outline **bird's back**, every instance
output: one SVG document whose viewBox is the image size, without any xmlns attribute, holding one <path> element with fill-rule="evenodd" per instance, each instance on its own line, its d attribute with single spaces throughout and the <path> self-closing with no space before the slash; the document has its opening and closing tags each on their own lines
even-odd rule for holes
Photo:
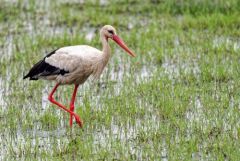
<svg viewBox="0 0 240 161">
<path fill-rule="evenodd" d="M 45 79 L 52 80 L 56 80 L 60 83 L 65 84 L 73 84 L 71 83 L 79 84 L 83 83 L 94 71 L 95 64 L 98 62 L 102 52 L 99 50 L 90 46 L 84 45 L 79 45 L 77 46 L 70 46 L 61 48 L 54 51 L 50 53 L 32 67 L 32 68 L 29 72 L 24 78 L 28 77 L 32 80 L 36 80 L 40 78 Z"/>
<path fill-rule="evenodd" d="M 99 55 L 97 54 L 102 54 L 102 51 L 99 50 L 93 47 L 86 45 L 77 45 L 75 46 L 69 46 L 63 47 L 57 50 L 57 53 L 62 52 L 68 53 L 70 55 L 79 56 L 87 58 L 89 58 L 94 57 Z"/>
</svg>

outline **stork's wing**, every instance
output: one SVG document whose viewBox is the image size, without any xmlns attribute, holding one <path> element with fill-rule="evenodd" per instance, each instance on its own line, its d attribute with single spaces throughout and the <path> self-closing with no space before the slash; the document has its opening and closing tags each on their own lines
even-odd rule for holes
<svg viewBox="0 0 240 161">
<path fill-rule="evenodd" d="M 55 50 L 53 51 L 46 56 L 45 58 L 41 60 L 32 67 L 27 75 L 22 78 L 24 79 L 29 77 L 31 81 L 32 80 L 38 80 L 39 77 L 54 75 L 60 75 L 58 74 L 65 75 L 63 74 L 68 73 L 70 72 L 60 68 L 58 68 L 46 62 L 45 59 L 49 57 L 55 53 L 57 51 Z"/>
<path fill-rule="evenodd" d="M 42 76 L 59 75 L 59 74 L 63 75 L 71 72 L 78 68 L 82 68 L 82 70 L 89 69 L 89 65 L 90 67 L 94 61 L 101 53 L 102 52 L 92 47 L 84 45 L 81 45 L 77 46 L 73 46 L 65 47 L 55 50 L 47 55 L 45 58 L 34 65 L 26 76 L 24 76 L 24 79 L 30 77 L 30 80 L 36 80 L 40 77 Z"/>
<path fill-rule="evenodd" d="M 97 49 L 86 45 L 80 45 L 76 46 L 71 46 L 65 47 L 58 49 L 55 53 L 48 57 L 46 57 L 45 61 L 49 64 L 53 66 L 58 68 L 63 69 L 66 71 L 72 72 L 73 71 L 77 68 L 84 68 L 87 66 L 92 65 L 92 62 L 94 62 L 94 60 L 98 58 L 100 53 L 102 52 Z"/>
</svg>

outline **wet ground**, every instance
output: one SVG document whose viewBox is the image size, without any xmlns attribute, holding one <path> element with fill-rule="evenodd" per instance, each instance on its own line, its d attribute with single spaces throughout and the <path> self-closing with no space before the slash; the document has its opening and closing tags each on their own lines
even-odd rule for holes
<svg viewBox="0 0 240 161">
<path fill-rule="evenodd" d="M 215 6 L 215 13 L 205 12 L 195 6 L 199 15 L 181 12 L 181 6 L 166 4 L 166 9 L 161 8 L 165 5 L 157 1 L 150 1 L 144 5 L 134 1 L 111 2 L 107 1 L 92 2 L 80 1 L 42 1 L 37 3 L 33 1 L 0 1 L 1 5 L 0 12 L 0 60 L 1 64 L 0 75 L 0 160 L 43 158 L 50 159 L 114 160 L 211 160 L 215 159 L 224 160 L 237 160 L 240 154 L 239 135 L 240 124 L 239 117 L 239 59 L 240 43 L 238 27 L 239 23 L 239 10 L 234 8 L 236 1 L 229 1 L 230 13 L 226 14 L 222 8 L 223 4 L 211 2 L 201 2 L 206 9 L 211 11 L 211 6 Z M 69 115 L 48 102 L 47 97 L 55 83 L 43 81 L 23 81 L 22 77 L 30 67 L 50 51 L 63 46 L 81 44 L 88 44 L 100 49 L 102 45 L 99 41 L 99 28 L 105 24 L 113 24 L 117 29 L 119 34 L 136 53 L 137 57 L 133 59 L 128 56 L 112 42 L 113 55 L 100 80 L 95 81 L 91 79 L 78 89 L 76 104 L 76 112 L 83 118 L 85 128 L 81 129 L 75 124 L 72 130 L 69 126 Z M 74 86 L 62 86 L 57 93 L 55 98 L 67 106 Z M 174 13 L 177 6 L 180 13 Z M 132 8 L 128 7 L 131 2 Z"/>
</svg>

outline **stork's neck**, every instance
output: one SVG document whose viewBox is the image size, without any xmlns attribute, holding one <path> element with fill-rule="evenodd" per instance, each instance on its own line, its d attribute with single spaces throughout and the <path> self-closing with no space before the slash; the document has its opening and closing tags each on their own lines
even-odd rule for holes
<svg viewBox="0 0 240 161">
<path fill-rule="evenodd" d="M 103 32 L 100 32 L 100 38 L 103 46 L 102 53 L 103 54 L 100 54 L 98 58 L 99 58 L 94 70 L 93 74 L 95 78 L 99 78 L 104 68 L 108 62 L 110 57 L 111 51 L 110 46 L 109 46 L 107 38 L 101 33 Z"/>
<path fill-rule="evenodd" d="M 102 45 L 103 47 L 102 52 L 103 50 L 102 61 L 104 62 L 105 66 L 108 61 L 111 55 L 111 49 L 108 43 L 108 41 L 106 37 L 102 34 L 100 34 Z"/>
</svg>

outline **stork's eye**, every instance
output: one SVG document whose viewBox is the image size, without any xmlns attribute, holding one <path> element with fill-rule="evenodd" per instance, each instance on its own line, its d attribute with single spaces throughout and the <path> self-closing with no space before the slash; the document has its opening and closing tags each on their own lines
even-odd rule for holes
<svg viewBox="0 0 240 161">
<path fill-rule="evenodd" d="M 114 31 L 113 30 L 109 30 L 108 31 L 110 34 L 114 34 Z"/>
</svg>

